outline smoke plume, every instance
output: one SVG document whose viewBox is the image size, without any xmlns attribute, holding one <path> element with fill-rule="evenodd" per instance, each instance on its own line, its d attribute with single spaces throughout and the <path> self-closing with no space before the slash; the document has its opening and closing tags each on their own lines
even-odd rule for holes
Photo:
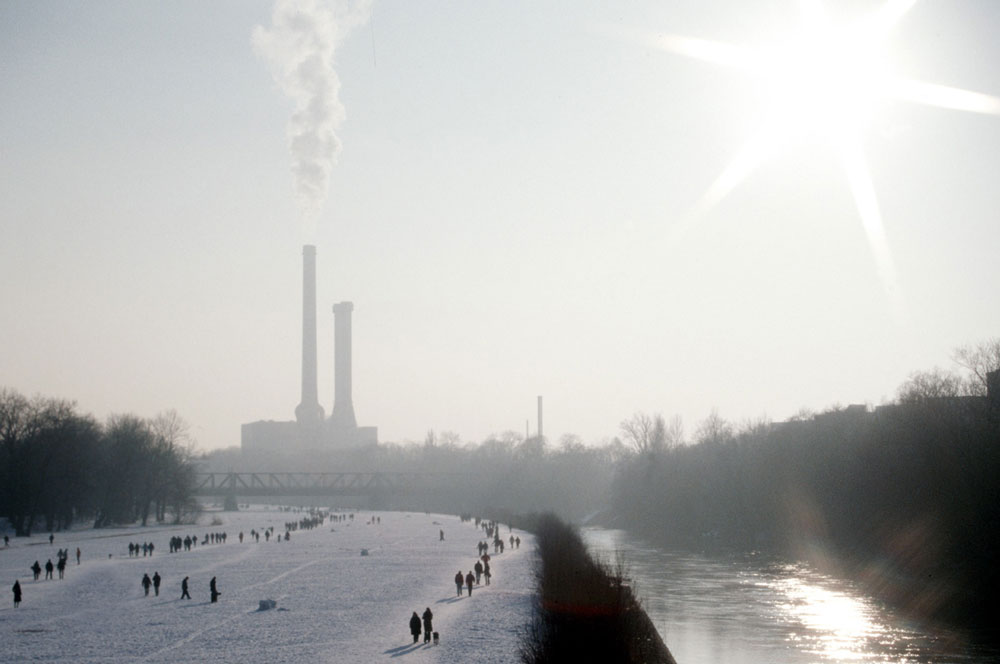
<svg viewBox="0 0 1000 664">
<path fill-rule="evenodd" d="M 287 126 L 296 199 L 305 221 L 310 225 L 314 224 L 327 195 L 331 171 L 341 147 L 337 132 L 345 117 L 345 109 L 339 98 L 340 79 L 334 67 L 334 57 L 337 49 L 352 29 L 364 24 L 369 18 L 371 0 L 333 0 L 332 4 L 318 0 L 276 0 L 270 29 L 259 25 L 253 30 L 252 41 L 256 52 L 265 59 L 277 84 L 294 101 L 295 109 Z"/>
</svg>

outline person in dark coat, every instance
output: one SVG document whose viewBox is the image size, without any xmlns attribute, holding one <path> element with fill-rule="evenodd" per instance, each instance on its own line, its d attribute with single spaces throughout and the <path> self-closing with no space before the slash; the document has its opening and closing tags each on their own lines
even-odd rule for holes
<svg viewBox="0 0 1000 664">
<path fill-rule="evenodd" d="M 53 579 L 53 574 L 54 566 L 50 558 L 45 565 L 45 572 L 46 570 L 45 579 Z"/>
<path fill-rule="evenodd" d="M 41 567 L 38 561 L 36 560 L 30 569 L 32 570 L 35 582 L 40 577 L 41 571 Z"/>
<path fill-rule="evenodd" d="M 188 592 L 188 578 L 185 576 L 183 581 L 181 581 L 181 599 L 191 599 L 191 595 Z"/>
<path fill-rule="evenodd" d="M 483 571 L 483 567 L 482 562 L 477 560 L 474 567 L 475 574 L 476 580 L 476 585 L 480 585 L 481 576 Z"/>
<path fill-rule="evenodd" d="M 148 574 L 144 574 L 142 579 L 141 584 L 144 590 L 144 595 L 148 597 L 149 590 L 152 583 L 150 578 Z"/>
<path fill-rule="evenodd" d="M 466 576 L 465 580 L 469 596 L 471 596 L 472 589 L 475 581 L 475 577 L 471 569 Z"/>
<path fill-rule="evenodd" d="M 216 581 L 216 577 L 213 576 L 210 582 L 210 588 L 211 602 L 216 603 L 218 598 L 221 593 L 217 590 Z"/>
<path fill-rule="evenodd" d="M 491 569 L 489 563 L 490 562 L 486 562 L 484 566 L 484 571 L 485 585 L 490 585 L 491 579 Z"/>
<path fill-rule="evenodd" d="M 14 608 L 18 607 L 21 601 L 22 595 L 21 587 L 18 580 L 16 580 L 12 588 L 14 599 Z"/>
<path fill-rule="evenodd" d="M 462 589 L 464 581 L 464 577 L 460 570 L 456 574 L 454 578 L 457 588 L 457 592 L 458 596 L 462 596 Z"/>
<path fill-rule="evenodd" d="M 428 606 L 422 615 L 422 619 L 424 631 L 424 643 L 428 643 L 431 639 L 433 614 Z"/>
<path fill-rule="evenodd" d="M 414 611 L 410 619 L 409 624 L 411 633 L 413 637 L 413 643 L 417 643 L 420 634 L 421 628 L 421 620 L 417 613 Z"/>
<path fill-rule="evenodd" d="M 154 572 L 154 576 L 152 578 L 155 595 L 158 596 L 159 592 L 159 588 L 161 583 L 161 578 L 158 572 Z"/>
<path fill-rule="evenodd" d="M 57 567 L 60 579 L 64 579 L 64 574 L 67 562 L 67 558 L 60 556 L 57 563 Z"/>
</svg>

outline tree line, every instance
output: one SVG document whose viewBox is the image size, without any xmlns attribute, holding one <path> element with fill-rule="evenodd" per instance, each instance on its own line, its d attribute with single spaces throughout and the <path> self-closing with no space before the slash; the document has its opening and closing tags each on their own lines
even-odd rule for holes
<svg viewBox="0 0 1000 664">
<path fill-rule="evenodd" d="M 91 415 L 78 412 L 73 402 L 39 396 L 29 398 L 12 389 L 2 388 L 0 392 L 0 515 L 6 517 L 18 536 L 25 536 L 40 527 L 49 532 L 65 528 L 81 519 L 93 519 L 94 527 L 140 522 L 173 520 L 177 523 L 198 509 L 193 494 L 194 469 L 186 423 L 172 410 L 149 420 L 132 415 L 113 415 L 102 425 Z"/>
<path fill-rule="evenodd" d="M 987 390 L 991 373 L 1000 369 L 1000 339 L 956 350 L 955 359 L 961 371 L 918 371 L 900 386 L 897 400 L 870 411 L 867 407 L 836 408 L 816 415 L 805 413 L 787 423 L 749 422 L 737 427 L 714 414 L 699 426 L 692 445 L 680 445 L 661 416 L 641 414 L 622 424 L 634 452 L 617 469 L 610 499 L 619 523 L 665 545 L 777 550 L 817 562 L 835 562 L 917 616 L 952 618 L 966 624 L 982 624 L 1000 617 L 993 598 L 1000 589 L 1000 577 L 993 559 L 1000 543 L 1000 501 L 996 500 L 996 479 L 1000 474 L 1000 394 Z M 1000 375 L 993 373 L 993 391 L 1000 387 Z"/>
</svg>

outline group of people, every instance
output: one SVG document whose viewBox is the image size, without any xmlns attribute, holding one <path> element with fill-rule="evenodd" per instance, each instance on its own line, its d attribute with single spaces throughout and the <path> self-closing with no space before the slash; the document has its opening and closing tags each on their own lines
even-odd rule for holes
<svg viewBox="0 0 1000 664">
<path fill-rule="evenodd" d="M 144 574 L 141 581 L 145 596 L 149 595 L 150 586 L 154 589 L 154 595 L 158 597 L 162 578 L 157 571 L 151 578 L 148 574 Z M 216 603 L 221 593 L 218 591 L 216 577 L 212 576 L 209 584 L 210 594 L 210 602 Z M 181 583 L 181 599 L 191 599 L 189 592 L 189 577 L 185 576 Z"/>
<path fill-rule="evenodd" d="M 423 627 L 424 643 L 431 642 L 433 628 L 432 624 L 433 614 L 431 610 L 428 606 L 420 617 L 415 610 L 409 621 L 410 631 L 413 637 L 413 643 L 417 643 L 422 629 Z"/>
<path fill-rule="evenodd" d="M 143 542 L 142 544 L 129 542 L 128 549 L 129 557 L 138 557 L 141 551 L 142 557 L 152 556 L 155 548 L 154 544 L 150 542 Z"/>
</svg>

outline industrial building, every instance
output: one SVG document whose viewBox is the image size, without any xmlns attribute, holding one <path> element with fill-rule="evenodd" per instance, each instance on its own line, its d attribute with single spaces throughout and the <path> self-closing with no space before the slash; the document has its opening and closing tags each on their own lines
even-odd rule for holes
<svg viewBox="0 0 1000 664">
<path fill-rule="evenodd" d="M 303 278 L 301 399 L 294 411 L 296 420 L 284 421 L 263 420 L 242 424 L 241 429 L 241 449 L 244 454 L 267 453 L 309 453 L 340 450 L 377 444 L 377 427 L 358 427 L 355 415 L 352 397 L 352 321 L 353 303 L 341 302 L 334 305 L 335 327 L 334 337 L 335 369 L 334 401 L 330 417 L 326 418 L 318 397 L 317 358 L 316 257 L 315 246 L 306 244 L 303 248 Z"/>
</svg>

